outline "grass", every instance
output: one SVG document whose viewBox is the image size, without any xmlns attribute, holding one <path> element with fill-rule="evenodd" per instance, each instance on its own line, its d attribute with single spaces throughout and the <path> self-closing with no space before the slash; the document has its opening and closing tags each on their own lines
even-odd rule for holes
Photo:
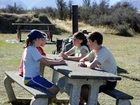
<svg viewBox="0 0 140 105">
<path fill-rule="evenodd" d="M 115 87 L 133 96 L 135 98 L 131 101 L 133 105 L 138 105 L 140 102 L 140 94 L 139 89 L 140 91 L 140 72 L 139 67 L 140 69 L 140 43 L 139 38 L 140 40 L 140 35 L 137 35 L 133 37 L 125 37 L 114 35 L 115 31 L 104 27 L 95 27 L 97 28 L 81 23 L 79 25 L 80 29 L 86 29 L 91 32 L 95 31 L 99 31 L 103 33 L 104 35 L 104 45 L 105 45 L 111 50 L 115 57 L 119 68 L 119 75 L 123 76 L 122 77 L 122 80 L 118 82 L 117 87 Z M 3 83 L 4 75 L 4 71 L 13 70 L 18 70 L 18 68 L 20 60 L 23 50 L 23 43 L 8 43 L 6 40 L 16 39 L 16 34 L 0 34 L 0 94 L 1 92 L 0 99 L 0 105 L 11 105 L 8 101 L 6 93 L 4 87 Z M 66 22 L 58 20 L 55 20 L 55 23 L 58 24 L 57 27 L 67 31 L 67 33 L 63 33 L 62 35 L 54 35 L 54 41 L 57 37 L 62 39 L 69 36 L 71 31 L 71 26 L 70 28 L 71 23 L 68 21 Z M 112 98 L 104 94 L 100 94 L 99 97 L 99 102 L 103 105 L 115 105 L 115 100 Z M 13 85 L 16 93 L 18 93 L 18 97 L 27 97 L 31 95 L 27 93 L 24 93 L 25 91 L 17 86 L 18 85 Z M 47 44 L 44 48 L 47 54 L 48 53 L 52 53 L 56 48 L 57 47 L 53 44 Z M 52 73 L 51 69 L 46 68 L 45 73 L 45 77 L 50 79 L 51 77 L 51 73 Z M 61 97 L 65 97 L 65 95 L 58 94 L 60 95 L 57 96 Z"/>
</svg>

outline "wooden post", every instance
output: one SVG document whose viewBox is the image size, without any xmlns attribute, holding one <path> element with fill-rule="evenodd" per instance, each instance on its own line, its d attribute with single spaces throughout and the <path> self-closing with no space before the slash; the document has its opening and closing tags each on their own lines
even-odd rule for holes
<svg viewBox="0 0 140 105">
<path fill-rule="evenodd" d="M 72 30 L 73 34 L 78 31 L 78 5 L 73 5 L 72 8 Z"/>
<path fill-rule="evenodd" d="M 20 43 L 22 41 L 21 38 L 21 33 L 20 26 L 17 26 L 17 39 Z"/>
</svg>

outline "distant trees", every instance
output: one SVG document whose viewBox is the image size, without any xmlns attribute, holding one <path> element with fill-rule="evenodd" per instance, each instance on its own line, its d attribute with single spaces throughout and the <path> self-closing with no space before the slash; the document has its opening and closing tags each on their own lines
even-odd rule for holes
<svg viewBox="0 0 140 105">
<path fill-rule="evenodd" d="M 18 14 L 25 13 L 25 11 L 21 6 L 17 6 L 15 2 L 14 5 L 14 6 L 9 5 L 8 4 L 6 8 L 2 8 L 0 11 L 2 12 L 11 13 L 17 13 Z"/>
<path fill-rule="evenodd" d="M 83 0 L 83 6 L 86 7 L 90 7 L 90 0 Z"/>
<path fill-rule="evenodd" d="M 95 2 L 94 1 L 91 5 L 85 6 L 83 6 L 79 7 L 80 21 L 83 21 L 91 25 L 95 26 L 99 25 L 103 25 L 108 26 L 117 30 L 119 35 L 131 36 L 130 32 L 129 34 L 129 29 L 131 29 L 137 32 L 140 32 L 140 16 L 138 13 L 137 15 L 137 10 L 131 6 L 128 2 L 118 3 L 113 6 L 110 7 L 108 1 L 109 0 L 100 0 L 102 1 L 98 4 Z"/>
<path fill-rule="evenodd" d="M 60 20 L 65 20 L 66 19 L 68 14 L 67 15 L 68 10 L 67 12 L 68 8 L 65 1 L 63 0 L 56 0 L 57 7 L 58 11 L 58 15 Z"/>
</svg>

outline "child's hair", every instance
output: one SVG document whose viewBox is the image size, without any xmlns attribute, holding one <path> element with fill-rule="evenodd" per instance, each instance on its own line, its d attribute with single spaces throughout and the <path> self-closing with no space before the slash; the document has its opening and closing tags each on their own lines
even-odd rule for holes
<svg viewBox="0 0 140 105">
<path fill-rule="evenodd" d="M 25 42 L 24 48 L 25 48 L 34 44 L 33 40 L 29 38 L 27 38 Z"/>
<path fill-rule="evenodd" d="M 86 31 L 88 30 L 83 30 L 81 31 L 83 34 L 87 34 L 90 33 Z"/>
<path fill-rule="evenodd" d="M 93 43 L 96 39 L 98 45 L 101 45 L 103 42 L 103 37 L 101 33 L 97 32 L 92 32 L 94 33 L 89 34 L 88 39 L 90 39 Z"/>
<path fill-rule="evenodd" d="M 81 47 L 83 45 L 87 45 L 87 39 L 85 35 L 81 32 L 77 32 L 75 33 L 74 34 L 74 38 L 81 40 L 82 40 Z"/>
<path fill-rule="evenodd" d="M 38 39 L 39 38 L 45 38 L 45 33 L 42 32 L 38 30 L 34 29 L 29 32 L 31 33 L 29 33 L 27 38 L 26 41 L 24 48 L 28 47 L 29 46 L 34 44 L 34 40 Z"/>
</svg>

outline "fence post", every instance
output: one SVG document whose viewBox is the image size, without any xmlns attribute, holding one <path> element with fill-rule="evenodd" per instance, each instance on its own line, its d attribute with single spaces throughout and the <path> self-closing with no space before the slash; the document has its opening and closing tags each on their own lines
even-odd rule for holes
<svg viewBox="0 0 140 105">
<path fill-rule="evenodd" d="M 78 5 L 72 5 L 72 32 L 73 34 L 78 31 Z"/>
</svg>

